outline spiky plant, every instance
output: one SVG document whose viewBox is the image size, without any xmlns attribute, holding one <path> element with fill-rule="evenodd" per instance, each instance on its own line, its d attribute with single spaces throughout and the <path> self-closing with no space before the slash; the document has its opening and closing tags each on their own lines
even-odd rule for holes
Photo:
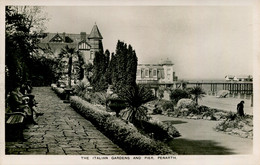
<svg viewBox="0 0 260 165">
<path fill-rule="evenodd" d="M 197 106 L 198 104 L 198 99 L 202 99 L 202 97 L 204 97 L 206 93 L 204 91 L 200 86 L 196 86 L 194 87 L 189 90 L 189 92 L 193 97 L 193 98 L 196 103 Z"/>
<path fill-rule="evenodd" d="M 137 120 L 147 120 L 148 118 L 146 110 L 142 105 L 146 103 L 155 99 L 154 94 L 153 96 L 152 91 L 140 85 L 134 84 L 133 86 L 127 87 L 121 90 L 121 91 L 118 95 L 120 99 L 124 100 L 126 104 L 126 107 L 128 107 L 129 111 L 127 118 L 131 123 L 133 123 Z"/>
</svg>

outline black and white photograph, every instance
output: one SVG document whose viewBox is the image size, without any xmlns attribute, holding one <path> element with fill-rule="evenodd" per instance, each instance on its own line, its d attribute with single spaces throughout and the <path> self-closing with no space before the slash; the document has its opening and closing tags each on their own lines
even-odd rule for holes
<svg viewBox="0 0 260 165">
<path fill-rule="evenodd" d="M 8 0 L 1 4 L 1 83 L 1 154 L 0 165 L 23 164 L 134 164 L 150 163 L 155 164 L 246 164 L 255 165 L 259 163 L 258 141 L 259 137 L 259 99 L 259 27 L 260 7 L 257 1 L 231 1 L 227 4 L 208 0 L 206 4 L 192 2 L 184 4 L 180 3 L 154 1 L 142 3 L 142 1 L 130 2 L 114 1 L 110 3 L 101 1 L 71 2 L 25 2 L 15 3 Z"/>
</svg>

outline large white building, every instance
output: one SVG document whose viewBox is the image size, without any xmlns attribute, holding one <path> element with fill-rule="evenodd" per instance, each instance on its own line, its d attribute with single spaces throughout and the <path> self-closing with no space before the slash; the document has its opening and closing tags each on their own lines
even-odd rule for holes
<svg viewBox="0 0 260 165">
<path fill-rule="evenodd" d="M 136 82 L 139 84 L 144 84 L 163 85 L 169 86 L 173 85 L 174 81 L 177 81 L 178 79 L 178 78 L 175 74 L 174 67 L 173 69 L 173 64 L 170 60 L 166 59 L 168 60 L 162 62 L 159 64 L 138 64 L 137 69 L 137 73 Z"/>
</svg>

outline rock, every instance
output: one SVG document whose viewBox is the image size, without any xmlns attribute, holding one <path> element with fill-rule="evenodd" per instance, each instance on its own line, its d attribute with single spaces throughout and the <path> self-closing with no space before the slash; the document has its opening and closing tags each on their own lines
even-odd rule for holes
<svg viewBox="0 0 260 165">
<path fill-rule="evenodd" d="M 211 120 L 211 116 L 207 116 L 206 118 L 207 120 Z"/>
<path fill-rule="evenodd" d="M 244 132 L 236 128 L 232 130 L 232 133 L 240 135 L 240 134 Z"/>
<path fill-rule="evenodd" d="M 179 111 L 182 112 L 187 112 L 190 111 L 186 108 L 183 108 Z"/>
<path fill-rule="evenodd" d="M 249 132 L 248 135 L 247 139 L 248 138 L 253 139 L 253 132 Z"/>
<path fill-rule="evenodd" d="M 229 91 L 227 90 L 221 90 L 217 93 L 217 97 L 224 98 L 228 97 Z"/>
<path fill-rule="evenodd" d="M 225 131 L 227 132 L 231 132 L 233 130 L 231 128 L 227 128 Z"/>
<path fill-rule="evenodd" d="M 243 131 L 240 135 L 241 137 L 246 138 L 248 137 L 248 134 L 244 132 Z"/>
<path fill-rule="evenodd" d="M 242 130 L 245 132 L 251 132 L 253 129 L 254 128 L 246 125 L 245 124 L 243 128 L 242 126 Z"/>
<path fill-rule="evenodd" d="M 197 120 L 199 118 L 196 116 L 192 116 L 191 119 L 193 119 Z"/>
<path fill-rule="evenodd" d="M 220 126 L 218 126 L 217 129 L 223 131 L 223 129 L 224 129 L 222 125 Z"/>
<path fill-rule="evenodd" d="M 181 108 L 187 108 L 189 106 L 195 106 L 195 102 L 193 100 L 189 99 L 180 99 L 177 104 L 177 108 L 183 109 Z"/>
</svg>

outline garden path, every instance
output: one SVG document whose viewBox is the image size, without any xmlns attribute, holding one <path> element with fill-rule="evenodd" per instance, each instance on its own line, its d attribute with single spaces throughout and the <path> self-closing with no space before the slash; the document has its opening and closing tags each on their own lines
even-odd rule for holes
<svg viewBox="0 0 260 165">
<path fill-rule="evenodd" d="M 33 94 L 34 94 L 38 103 L 38 109 L 40 112 L 44 112 L 44 115 L 37 118 L 38 125 L 30 125 L 28 129 L 25 129 L 23 133 L 25 140 L 24 142 L 6 142 L 6 154 L 41 155 L 110 155 L 122 155 L 126 153 L 95 128 L 91 123 L 71 108 L 70 104 L 66 104 L 56 96 L 50 87 L 35 87 L 33 90 Z"/>
<path fill-rule="evenodd" d="M 155 115 L 153 116 L 161 121 L 172 121 L 177 129 L 181 134 L 182 136 L 173 140 L 171 143 L 172 147 L 178 154 L 199 155 L 216 155 L 221 154 L 219 155 L 238 154 L 253 154 L 253 140 L 251 139 L 243 138 L 226 134 L 220 132 L 216 132 L 213 128 L 221 121 L 198 120 L 177 118 L 160 115 Z"/>
</svg>

